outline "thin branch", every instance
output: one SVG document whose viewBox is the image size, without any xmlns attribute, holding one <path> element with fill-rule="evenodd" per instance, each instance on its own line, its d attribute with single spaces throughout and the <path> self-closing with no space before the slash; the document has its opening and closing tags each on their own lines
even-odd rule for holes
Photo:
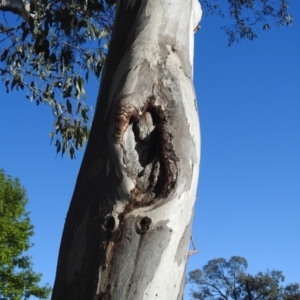
<svg viewBox="0 0 300 300">
<path fill-rule="evenodd" d="M 30 4 L 25 2 L 25 4 L 20 0 L 0 0 L 0 10 L 4 11 L 8 11 L 16 14 L 23 18 L 27 23 L 29 19 L 29 17 Z"/>
<path fill-rule="evenodd" d="M 194 243 L 193 238 L 194 237 L 190 236 L 190 240 L 192 244 L 194 250 L 196 250 L 195 244 Z"/>
<path fill-rule="evenodd" d="M 221 290 L 214 285 L 207 282 L 204 284 L 206 284 L 214 289 L 218 292 L 220 296 L 227 300 L 229 299 L 221 292 Z"/>
</svg>

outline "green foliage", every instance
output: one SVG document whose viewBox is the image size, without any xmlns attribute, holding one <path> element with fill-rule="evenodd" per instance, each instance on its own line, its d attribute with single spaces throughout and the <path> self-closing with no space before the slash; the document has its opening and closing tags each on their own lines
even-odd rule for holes
<svg viewBox="0 0 300 300">
<path fill-rule="evenodd" d="M 192 289 L 192 294 L 193 299 L 208 300 L 253 300 L 257 299 L 264 300 L 300 300 L 300 290 L 298 284 L 291 284 L 284 287 L 280 284 L 284 281 L 284 277 L 281 271 L 268 271 L 264 273 L 260 272 L 254 276 L 247 273 L 247 262 L 245 258 L 236 256 L 232 256 L 227 262 L 224 258 L 215 259 L 210 261 L 204 266 L 202 270 L 198 269 L 189 273 L 189 282 L 198 289 Z"/>
<path fill-rule="evenodd" d="M 89 136 L 89 121 L 91 114 L 85 101 L 86 95 L 84 87 L 91 72 L 99 79 L 104 64 L 112 30 L 115 9 L 113 5 L 116 0 L 71 0 L 66 2 L 62 1 L 27 0 L 13 0 L 25 8 L 21 11 L 11 8 L 0 6 L 0 10 L 13 12 L 18 15 L 18 19 L 3 13 L 0 18 L 0 76 L 7 92 L 14 90 L 24 90 L 26 97 L 37 104 L 44 103 L 51 107 L 54 115 L 54 129 L 50 134 L 51 140 L 55 139 L 56 153 L 63 153 L 68 152 L 71 158 L 75 158 L 75 152 L 83 147 Z M 241 39 L 254 39 L 257 35 L 257 23 L 264 31 L 270 28 L 269 21 L 274 20 L 278 26 L 291 25 L 292 18 L 288 11 L 288 0 L 229 0 L 225 1 L 211 0 L 200 0 L 206 15 L 216 13 L 222 16 L 228 15 L 233 21 L 232 25 L 223 27 L 229 38 L 228 45 Z"/>
<path fill-rule="evenodd" d="M 228 43 L 229 47 L 234 41 L 238 42 L 242 39 L 247 39 L 252 40 L 257 37 L 257 32 L 261 27 L 264 31 L 270 29 L 270 21 L 274 21 L 277 26 L 290 26 L 293 21 L 293 17 L 289 14 L 288 9 L 289 8 L 287 0 L 275 0 L 277 1 L 269 0 L 227 0 L 227 7 L 224 8 L 225 1 L 200 0 L 203 8 L 206 15 L 213 14 L 217 14 L 223 17 L 227 14 L 233 20 L 233 24 L 230 26 L 223 26 L 222 28 L 228 36 Z M 223 12 L 228 9 L 228 14 Z"/>
<path fill-rule="evenodd" d="M 0 73 L 7 92 L 12 91 L 13 89 L 26 91 L 26 98 L 39 104 L 43 102 L 51 107 L 55 118 L 53 131 L 50 135 L 52 139 L 56 137 L 55 145 L 58 153 L 68 151 L 71 158 L 75 158 L 75 149 L 81 149 L 88 138 L 89 129 L 88 121 L 91 117 L 86 102 L 86 93 L 84 87 L 91 72 L 99 79 L 105 59 L 113 21 L 114 8 L 106 4 L 105 0 L 75 0 L 67 2 L 47 1 L 32 1 L 30 3 L 30 12 L 22 12 L 23 19 L 15 19 L 12 15 L 0 21 Z"/>
<path fill-rule="evenodd" d="M 32 224 L 31 226 L 29 215 L 25 208 L 27 201 L 25 189 L 21 186 L 18 179 L 13 179 L 9 176 L 6 176 L 3 170 L 0 170 L 0 300 L 21 300 L 29 299 L 30 296 L 34 296 L 40 299 L 47 299 L 52 289 L 47 285 L 41 287 L 38 285 L 42 275 L 33 272 L 31 258 L 23 254 L 32 246 L 28 239 L 34 234 Z"/>
</svg>

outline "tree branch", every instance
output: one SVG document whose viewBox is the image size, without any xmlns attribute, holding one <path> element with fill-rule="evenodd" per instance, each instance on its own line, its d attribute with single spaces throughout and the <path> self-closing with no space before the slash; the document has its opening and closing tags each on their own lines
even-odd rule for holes
<svg viewBox="0 0 300 300">
<path fill-rule="evenodd" d="M 223 298 L 226 300 L 228 300 L 227 296 L 223 294 L 221 290 L 215 285 L 208 282 L 203 283 L 209 286 L 213 289 L 215 289 L 218 294 Z"/>
<path fill-rule="evenodd" d="M 28 22 L 30 14 L 29 15 L 30 5 L 28 2 L 24 3 L 23 4 L 22 0 L 0 0 L 0 10 L 4 11 L 8 11 L 16 14 L 21 17 L 27 22 Z"/>
<path fill-rule="evenodd" d="M 249 286 L 249 281 L 246 280 L 246 288 L 249 299 L 250 300 L 252 300 L 252 296 Z"/>
</svg>

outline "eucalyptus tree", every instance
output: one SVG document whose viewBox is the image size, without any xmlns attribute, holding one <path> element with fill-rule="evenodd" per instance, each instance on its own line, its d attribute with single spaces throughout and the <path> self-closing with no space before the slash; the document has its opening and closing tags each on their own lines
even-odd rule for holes
<svg viewBox="0 0 300 300">
<path fill-rule="evenodd" d="M 51 109 L 54 116 L 54 127 L 50 135 L 56 147 L 56 151 L 63 153 L 68 152 L 71 158 L 75 158 L 76 150 L 81 149 L 88 139 L 89 129 L 89 107 L 85 101 L 86 97 L 84 86 L 91 72 L 99 79 L 105 59 L 113 21 L 114 9 L 103 0 L 47 1 L 2 0 L 0 4 L 0 10 L 5 12 L 0 19 L 0 75 L 7 93 L 13 90 L 23 90 L 26 98 L 38 105 L 42 103 L 47 104 Z"/>
<path fill-rule="evenodd" d="M 246 272 L 248 265 L 246 259 L 242 257 L 234 256 L 228 260 L 221 258 L 210 260 L 201 270 L 197 269 L 189 273 L 189 281 L 193 286 L 191 295 L 193 299 L 206 300 L 253 300 L 257 299 L 264 300 L 300 300 L 300 291 L 299 284 L 296 283 L 283 286 L 284 277 L 281 271 L 273 270 L 272 271 L 260 272 L 254 276 Z"/>
<path fill-rule="evenodd" d="M 39 96 L 30 95 L 39 102 L 44 101 L 51 105 L 56 116 L 57 133 L 62 135 L 62 141 L 56 140 L 57 151 L 69 150 L 71 157 L 87 138 L 87 130 L 72 114 L 72 104 L 69 98 L 74 97 L 84 123 L 87 119 L 87 113 L 79 95 L 84 96 L 84 76 L 76 75 L 81 69 L 94 71 L 97 75 L 102 66 L 105 50 L 98 51 L 100 59 L 95 59 L 89 70 L 89 58 L 99 57 L 86 50 L 78 58 L 73 55 L 86 45 L 86 38 L 92 36 L 100 40 L 100 49 L 105 41 L 100 39 L 110 33 L 110 18 L 105 16 L 107 12 L 115 13 L 113 30 L 105 65 L 102 72 L 101 85 L 91 131 L 65 224 L 60 250 L 55 283 L 52 299 L 58 300 L 81 299 L 181 299 L 185 282 L 185 267 L 188 251 L 193 208 L 195 200 L 200 160 L 200 136 L 198 114 L 193 85 L 193 51 L 194 35 L 198 30 L 202 12 L 198 0 L 120 0 L 107 6 L 102 0 L 48 2 L 46 3 L 22 4 L 21 9 L 10 8 L 25 20 L 20 26 L 21 34 L 25 35 L 22 26 L 29 29 L 27 37 L 34 41 L 28 44 L 30 58 L 18 65 L 29 62 L 34 67 L 30 60 L 39 59 L 37 77 L 50 82 Z M 275 19 L 278 25 L 289 25 L 292 20 L 285 0 L 270 1 L 238 0 L 228 0 L 226 9 L 235 22 L 223 28 L 229 36 L 229 44 L 236 40 L 256 37 L 254 24 L 262 23 L 265 30 L 269 28 L 268 17 Z M 202 0 L 206 14 L 217 13 L 222 15 L 224 7 L 206 0 Z M 26 84 L 12 73 L 13 79 L 7 83 L 7 87 L 22 87 Z M 66 99 L 66 103 L 59 102 L 55 97 L 57 89 L 62 92 L 62 99 Z M 55 57 L 52 48 L 61 51 Z M 8 0 L 1 8 L 9 11 L 9 5 L 3 6 Z M 64 56 L 65 46 L 68 50 L 68 55 Z M 5 55 L 3 61 L 10 66 Z M 4 67 L 3 75 L 8 72 Z M 79 65 L 76 69 L 74 63 Z"/>
</svg>

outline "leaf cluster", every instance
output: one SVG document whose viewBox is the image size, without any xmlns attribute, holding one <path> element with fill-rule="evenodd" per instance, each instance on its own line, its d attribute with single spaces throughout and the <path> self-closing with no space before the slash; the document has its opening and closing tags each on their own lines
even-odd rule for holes
<svg viewBox="0 0 300 300">
<path fill-rule="evenodd" d="M 247 262 L 245 258 L 236 256 L 232 256 L 227 262 L 224 258 L 215 259 L 210 261 L 204 266 L 202 270 L 198 269 L 189 273 L 189 281 L 194 287 L 191 294 L 193 299 L 208 300 L 286 300 L 300 300 L 300 291 L 299 284 L 290 284 L 286 286 L 280 285 L 284 281 L 284 277 L 281 271 L 274 271 L 260 272 L 254 276 L 247 273 Z"/>
<path fill-rule="evenodd" d="M 88 121 L 91 117 L 86 101 L 86 93 L 84 87 L 89 78 L 91 72 L 99 79 L 102 68 L 104 64 L 112 28 L 114 9 L 103 0 L 74 0 L 66 2 L 57 1 L 31 0 L 28 16 L 17 20 L 12 17 L 0 19 L 0 37 L 1 41 L 0 56 L 0 74 L 7 92 L 15 90 L 26 90 L 26 98 L 39 104 L 44 103 L 51 107 L 54 117 L 54 131 L 50 134 L 52 138 L 56 137 L 55 145 L 57 152 L 69 152 L 71 158 L 75 158 L 75 149 L 81 149 L 88 138 L 89 130 Z"/>
<path fill-rule="evenodd" d="M 41 278 L 41 274 L 33 272 L 31 258 L 24 253 L 32 246 L 29 240 L 34 233 L 33 226 L 30 222 L 29 213 L 24 209 L 27 202 L 26 193 L 25 189 L 21 186 L 18 179 L 13 179 L 9 176 L 6 176 L 3 170 L 0 170 L 0 300 L 18 300 L 29 299 L 30 296 L 34 296 L 40 299 L 47 299 L 52 289 L 47 284 L 41 288 L 38 284 Z"/>
<path fill-rule="evenodd" d="M 227 0 L 227 6 L 224 8 L 224 2 L 219 4 L 219 1 L 209 0 L 200 0 L 205 13 L 205 15 L 216 14 L 223 17 L 227 14 L 233 22 L 233 24 L 229 26 L 223 26 L 222 28 L 226 33 L 228 37 L 228 45 L 230 46 L 234 42 L 238 42 L 242 39 L 254 40 L 257 36 L 257 32 L 261 27 L 264 31 L 271 29 L 270 22 L 274 22 L 278 26 L 290 26 L 294 20 L 288 10 L 289 8 L 288 1 L 286 0 Z M 228 11 L 225 14 L 224 11 Z"/>
<path fill-rule="evenodd" d="M 26 98 L 39 104 L 44 103 L 51 107 L 54 117 L 54 129 L 50 134 L 51 140 L 55 139 L 56 153 L 63 153 L 68 152 L 71 158 L 75 158 L 75 152 L 83 147 L 88 138 L 91 115 L 86 101 L 86 93 L 84 87 L 88 81 L 90 73 L 94 74 L 98 80 L 104 64 L 111 35 L 115 9 L 113 5 L 116 0 L 72 0 L 68 1 L 44 0 L 5 0 L 5 4 L 11 1 L 21 3 L 24 7 L 24 12 L 18 14 L 18 19 L 7 18 L 5 13 L 0 18 L 0 72 L 6 91 L 19 90 L 26 90 Z M 205 15 L 217 14 L 223 17 L 229 16 L 232 24 L 222 27 L 228 36 L 228 46 L 243 39 L 248 39 L 252 40 L 257 37 L 257 25 L 264 30 L 269 30 L 271 19 L 279 26 L 292 25 L 292 16 L 288 13 L 288 0 L 229 0 L 225 1 L 211 0 L 200 0 Z M 0 10 L 10 11 L 7 9 L 0 6 Z M 13 8 L 11 12 L 17 13 Z"/>
</svg>

